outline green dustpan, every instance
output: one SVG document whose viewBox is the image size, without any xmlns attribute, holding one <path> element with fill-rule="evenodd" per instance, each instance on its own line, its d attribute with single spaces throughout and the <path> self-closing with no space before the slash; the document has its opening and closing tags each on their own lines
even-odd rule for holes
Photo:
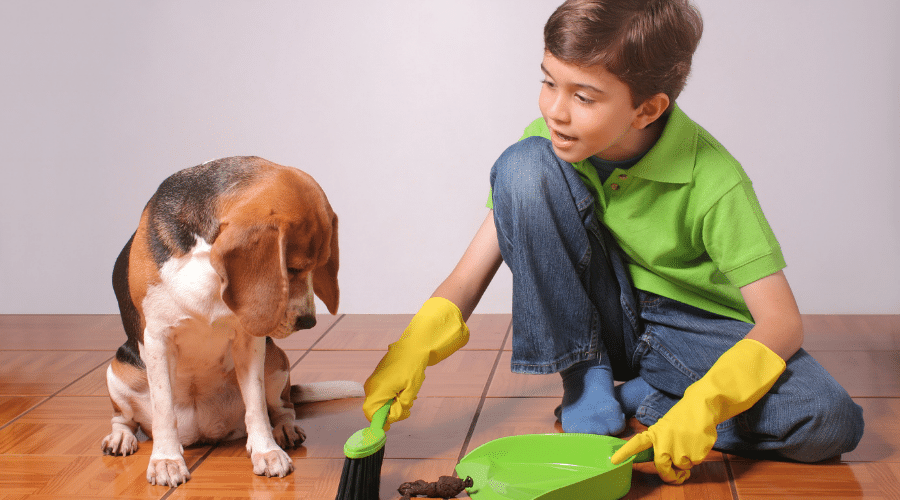
<svg viewBox="0 0 900 500">
<path fill-rule="evenodd" d="M 589 434 L 560 433 L 512 436 L 496 439 L 477 448 L 463 458 L 455 468 L 460 478 L 473 478 L 473 486 L 467 490 L 472 499 L 479 500 L 571 500 L 575 499 L 608 500 L 618 499 L 627 494 L 631 486 L 632 462 L 653 461 L 652 448 L 640 453 L 617 465 L 611 463 L 610 458 L 626 441 L 619 438 Z"/>
</svg>

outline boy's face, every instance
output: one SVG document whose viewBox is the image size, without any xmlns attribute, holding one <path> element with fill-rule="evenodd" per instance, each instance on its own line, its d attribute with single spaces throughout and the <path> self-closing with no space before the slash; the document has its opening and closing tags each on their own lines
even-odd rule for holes
<svg viewBox="0 0 900 500">
<path fill-rule="evenodd" d="M 631 94 L 628 86 L 601 66 L 582 67 L 561 61 L 546 51 L 541 67 L 545 75 L 539 101 L 541 113 L 550 130 L 554 151 L 563 160 L 572 163 L 580 161 L 594 155 L 607 160 L 623 160 L 632 158 L 642 153 L 638 140 L 639 130 L 632 127 L 640 111 L 632 106 Z"/>
</svg>

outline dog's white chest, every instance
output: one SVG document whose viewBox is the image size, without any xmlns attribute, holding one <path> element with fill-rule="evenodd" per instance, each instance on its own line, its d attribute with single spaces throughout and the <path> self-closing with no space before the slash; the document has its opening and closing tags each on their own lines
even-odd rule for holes
<svg viewBox="0 0 900 500">
<path fill-rule="evenodd" d="M 180 257 L 168 259 L 159 270 L 161 280 L 160 284 L 149 289 L 145 302 L 152 301 L 151 307 L 145 307 L 145 311 L 159 311 L 155 314 L 170 315 L 169 320 L 177 320 L 186 316 L 205 322 L 209 325 L 222 325 L 223 321 L 233 317 L 233 313 L 222 300 L 221 293 L 223 281 L 212 266 L 210 262 L 211 245 L 198 235 L 195 246 L 186 254 Z M 221 332 L 227 332 L 228 328 L 221 328 Z"/>
<path fill-rule="evenodd" d="M 210 442 L 243 436 L 243 425 L 244 407 L 236 377 L 232 350 L 234 330 L 225 319 L 212 325 L 193 319 L 183 319 L 168 330 L 168 339 L 171 344 L 171 362 L 174 366 L 170 378 L 172 402 L 176 416 L 179 439 L 184 443 L 199 442 Z M 142 347 L 141 357 L 149 356 Z M 147 362 L 155 362 L 145 358 Z"/>
</svg>

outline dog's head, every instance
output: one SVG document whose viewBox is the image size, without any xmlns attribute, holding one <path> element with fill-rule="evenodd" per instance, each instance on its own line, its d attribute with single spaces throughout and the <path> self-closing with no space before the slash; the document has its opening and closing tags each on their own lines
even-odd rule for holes
<svg viewBox="0 0 900 500">
<path fill-rule="evenodd" d="M 338 233 L 338 220 L 319 185 L 307 174 L 289 167 L 278 167 L 265 173 L 262 180 L 222 201 L 219 233 L 212 245 L 210 257 L 212 265 L 222 279 L 222 299 L 235 314 L 246 331 L 253 335 L 283 338 L 298 330 L 314 327 L 315 323 L 315 305 L 313 293 L 322 300 L 331 314 L 336 314 L 339 301 L 337 276 L 339 264 Z"/>
</svg>

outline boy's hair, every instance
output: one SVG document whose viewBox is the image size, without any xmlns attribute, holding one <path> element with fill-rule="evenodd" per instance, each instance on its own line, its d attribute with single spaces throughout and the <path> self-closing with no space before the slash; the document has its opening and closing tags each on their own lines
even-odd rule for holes
<svg viewBox="0 0 900 500">
<path fill-rule="evenodd" d="M 551 15 L 544 28 L 545 49 L 560 61 L 584 67 L 601 65 L 629 87 L 635 108 L 657 93 L 667 94 L 672 104 L 685 86 L 690 70 L 692 57 L 702 35 L 703 23 L 699 11 L 687 0 L 568 0 Z"/>
</svg>

